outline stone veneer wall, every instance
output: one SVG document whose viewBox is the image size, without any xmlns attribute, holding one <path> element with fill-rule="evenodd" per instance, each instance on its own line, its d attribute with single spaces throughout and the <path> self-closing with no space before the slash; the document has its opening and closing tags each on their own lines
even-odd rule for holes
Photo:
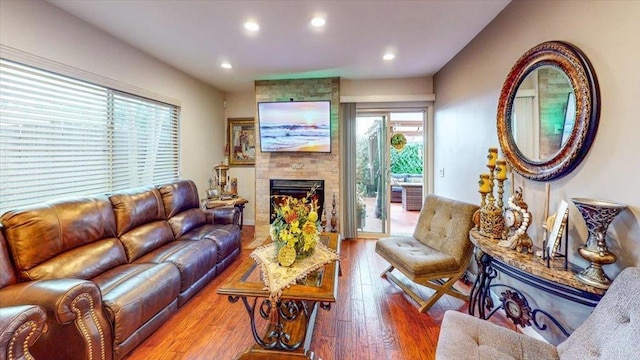
<svg viewBox="0 0 640 360">
<path fill-rule="evenodd" d="M 325 205 L 328 227 L 331 216 L 332 203 L 334 193 L 336 198 L 336 209 L 338 213 L 339 195 L 340 163 L 339 125 L 339 106 L 340 98 L 339 89 L 340 83 L 339 78 L 322 78 L 318 79 L 263 80 L 255 82 L 256 108 L 258 102 L 281 101 L 288 101 L 292 99 L 296 101 L 331 100 L 331 153 L 263 153 L 258 150 L 256 154 L 255 169 L 256 191 L 255 238 L 265 238 L 269 235 L 270 214 L 269 179 L 321 179 L 325 181 Z M 256 115 L 256 128 L 259 132 L 258 119 Z M 256 148 L 260 148 L 258 136 Z"/>
</svg>

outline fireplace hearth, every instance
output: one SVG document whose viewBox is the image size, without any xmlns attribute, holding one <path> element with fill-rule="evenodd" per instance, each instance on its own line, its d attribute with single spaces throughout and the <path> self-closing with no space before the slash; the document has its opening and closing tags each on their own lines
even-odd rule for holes
<svg viewBox="0 0 640 360">
<path fill-rule="evenodd" d="M 277 196 L 289 196 L 300 199 L 304 198 L 311 189 L 315 186 L 317 186 L 315 193 L 312 197 L 312 200 L 316 200 L 318 204 L 318 215 L 321 216 L 324 208 L 324 180 L 302 180 L 298 179 L 294 180 L 280 179 L 271 179 L 270 182 L 270 214 L 274 214 L 274 201 L 277 201 Z M 272 221 L 270 216 L 270 223 Z"/>
</svg>

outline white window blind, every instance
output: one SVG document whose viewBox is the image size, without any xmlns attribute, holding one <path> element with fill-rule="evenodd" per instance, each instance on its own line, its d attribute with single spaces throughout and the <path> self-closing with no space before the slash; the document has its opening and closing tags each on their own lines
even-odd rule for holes
<svg viewBox="0 0 640 360">
<path fill-rule="evenodd" d="M 179 107 L 139 97 L 2 59 L 0 59 L 0 214 L 9 209 L 63 197 L 109 193 L 134 187 L 145 186 L 173 181 L 179 178 Z"/>
</svg>

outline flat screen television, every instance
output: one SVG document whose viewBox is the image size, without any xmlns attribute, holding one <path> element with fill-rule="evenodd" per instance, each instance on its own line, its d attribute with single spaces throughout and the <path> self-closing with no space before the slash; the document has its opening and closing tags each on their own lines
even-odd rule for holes
<svg viewBox="0 0 640 360">
<path fill-rule="evenodd" d="M 308 152 L 331 153 L 331 125 L 330 112 L 331 104 L 329 100 L 317 101 L 258 102 L 258 109 L 260 145 L 262 152 Z"/>
</svg>

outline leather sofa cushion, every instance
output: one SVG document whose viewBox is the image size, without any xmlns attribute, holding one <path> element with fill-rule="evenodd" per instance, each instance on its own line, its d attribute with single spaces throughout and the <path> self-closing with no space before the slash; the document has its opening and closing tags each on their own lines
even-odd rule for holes
<svg viewBox="0 0 640 360">
<path fill-rule="evenodd" d="M 186 210 L 194 208 L 199 208 L 200 204 L 196 184 L 190 180 L 182 180 L 169 184 L 159 186 L 158 189 L 161 195 L 164 206 L 166 219 L 168 219 Z"/>
<path fill-rule="evenodd" d="M 169 262 L 175 265 L 179 269 L 181 278 L 180 292 L 187 290 L 196 282 L 208 273 L 211 269 L 215 268 L 219 248 L 214 242 L 206 240 L 200 241 L 175 241 L 153 251 L 138 259 L 138 263 L 150 262 L 155 263 Z"/>
<path fill-rule="evenodd" d="M 104 307 L 113 327 L 114 344 L 120 344 L 127 340 L 135 331 L 174 301 L 178 297 L 180 284 L 180 275 L 177 267 L 171 263 L 149 264 L 130 264 L 117 267 L 97 277 L 92 279 L 101 289 Z"/>
<path fill-rule="evenodd" d="M 70 200 L 64 200 L 6 212 L 0 219 L 5 231 L 5 236 L 19 276 L 24 280 L 29 278 L 22 278 L 24 273 L 36 266 L 65 252 L 103 239 L 114 238 L 116 229 L 111 203 L 104 197 L 82 198 Z"/>
<path fill-rule="evenodd" d="M 198 208 L 194 208 L 182 212 L 170 218 L 169 218 L 168 222 L 172 230 L 175 237 L 179 238 L 186 233 L 192 230 L 207 224 L 206 216 L 204 212 Z"/>
<path fill-rule="evenodd" d="M 200 208 L 199 197 L 195 183 L 189 180 L 183 180 L 173 183 L 159 186 L 158 190 L 161 195 L 165 212 L 165 216 L 171 227 L 176 238 L 180 238 L 184 234 L 207 223 L 207 219 L 205 214 Z"/>
<path fill-rule="evenodd" d="M 66 278 L 90 279 L 101 274 L 110 269 L 127 263 L 124 249 L 120 241 L 116 238 L 112 238 L 102 240 L 68 251 L 40 264 L 25 272 L 22 277 L 31 280 Z"/>
<path fill-rule="evenodd" d="M 166 221 L 156 221 L 142 225 L 120 236 L 120 241 L 124 244 L 129 262 L 133 262 L 142 256 L 170 242 L 175 240 L 170 227 Z"/>
<path fill-rule="evenodd" d="M 3 229 L 0 225 L 0 288 L 2 288 L 17 282 L 17 278 L 14 271 L 11 261 L 9 257 L 7 245 L 6 241 L 4 237 Z"/>
<path fill-rule="evenodd" d="M 118 237 L 133 229 L 142 225 L 161 220 L 165 220 L 164 209 L 159 192 L 155 189 L 138 189 L 112 195 L 109 198 L 113 207 L 116 223 L 116 233 Z"/>
<path fill-rule="evenodd" d="M 219 263 L 230 255 L 240 247 L 241 240 L 237 225 L 233 225 L 205 225 L 189 232 L 177 239 L 180 240 L 201 240 L 205 239 L 213 241 L 219 248 L 218 258 L 217 263 Z"/>
</svg>

